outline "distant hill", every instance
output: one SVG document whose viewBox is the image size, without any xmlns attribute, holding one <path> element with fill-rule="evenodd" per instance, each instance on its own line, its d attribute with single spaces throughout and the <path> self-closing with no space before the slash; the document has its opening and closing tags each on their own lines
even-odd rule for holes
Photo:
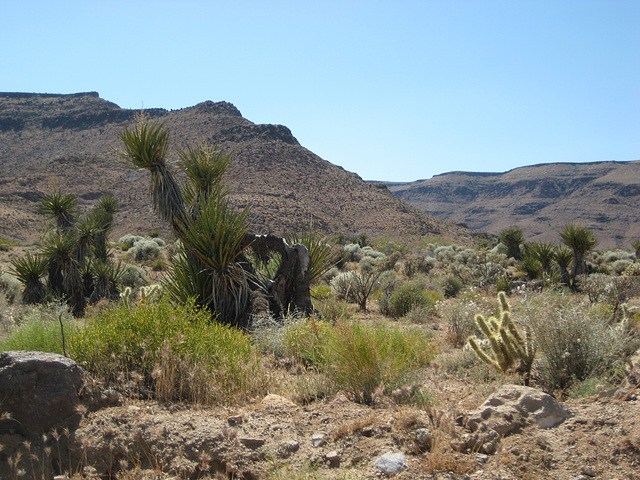
<svg viewBox="0 0 640 480">
<path fill-rule="evenodd" d="M 238 206 L 252 205 L 251 227 L 254 232 L 282 234 L 306 228 L 329 234 L 356 234 L 402 236 L 437 235 L 455 242 L 468 242 L 473 234 L 469 230 L 426 214 L 394 197 L 384 185 L 373 185 L 363 181 L 360 177 L 322 159 L 300 145 L 287 127 L 279 125 L 256 125 L 243 117 L 231 103 L 206 101 L 195 106 L 173 111 L 150 109 L 145 112 L 171 129 L 172 145 L 177 148 L 200 141 L 215 143 L 233 152 L 233 164 L 228 178 L 233 202 Z M 154 213 L 149 199 L 147 173 L 128 170 L 121 165 L 113 149 L 119 147 L 118 133 L 131 122 L 137 111 L 123 109 L 92 92 L 67 95 L 16 93 L 0 93 L 0 236 L 25 240 L 35 237 L 46 223 L 35 211 L 40 196 L 56 187 L 79 196 L 83 205 L 90 206 L 103 192 L 112 192 L 120 202 L 120 212 L 116 218 L 116 234 L 145 233 L 150 229 L 163 226 Z"/>
<path fill-rule="evenodd" d="M 609 161 L 590 163 L 556 163 L 517 168 L 504 173 L 453 172 L 435 176 L 430 179 L 407 183 L 386 183 L 389 189 L 400 199 L 432 215 L 491 233 L 496 234 L 508 227 L 517 226 L 522 228 L 528 241 L 558 241 L 558 233 L 567 222 L 575 222 L 593 230 L 600 242 L 600 247 L 631 249 L 631 242 L 640 237 L 640 161 L 620 162 Z"/>
</svg>

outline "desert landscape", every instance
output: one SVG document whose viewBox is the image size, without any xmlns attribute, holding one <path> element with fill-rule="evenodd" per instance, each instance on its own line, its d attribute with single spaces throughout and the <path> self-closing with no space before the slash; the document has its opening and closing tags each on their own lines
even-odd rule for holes
<svg viewBox="0 0 640 480">
<path fill-rule="evenodd" d="M 204 102 L 182 110 L 125 110 L 93 93 L 58 95 L 0 94 L 0 358 L 0 477 L 14 479 L 374 479 L 640 479 L 640 244 L 633 217 L 638 162 L 536 165 L 501 174 L 456 172 L 409 184 L 367 182 L 304 149 L 285 125 L 254 125 L 229 103 Z"/>
</svg>

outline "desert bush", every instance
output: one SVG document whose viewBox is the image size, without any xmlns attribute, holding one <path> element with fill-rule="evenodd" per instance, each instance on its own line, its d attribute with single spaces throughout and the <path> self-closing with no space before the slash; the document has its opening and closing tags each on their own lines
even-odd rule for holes
<svg viewBox="0 0 640 480">
<path fill-rule="evenodd" d="M 356 401 L 368 404 L 372 403 L 375 390 L 381 388 L 387 393 L 403 385 L 416 370 L 429 362 L 432 356 L 432 351 L 428 338 L 421 330 L 415 329 L 403 330 L 396 328 L 390 328 L 384 325 L 367 326 L 356 323 L 342 323 L 335 326 L 334 334 L 330 336 L 328 350 L 330 367 L 327 373 L 331 379 L 335 381 L 340 388 L 352 394 Z"/>
<path fill-rule="evenodd" d="M 480 309 L 479 305 L 472 301 L 449 301 L 439 303 L 436 308 L 438 313 L 446 320 L 447 330 L 447 339 L 449 343 L 459 349 L 464 346 L 469 336 L 478 334 L 477 326 L 474 320 L 474 316 Z"/>
<path fill-rule="evenodd" d="M 444 292 L 444 297 L 449 298 L 456 297 L 464 287 L 463 281 L 459 278 L 451 275 L 447 275 L 441 282 L 441 285 Z"/>
<path fill-rule="evenodd" d="M 61 354 L 65 353 L 67 339 L 78 331 L 79 325 L 70 312 L 66 304 L 57 302 L 46 304 L 41 304 L 30 308 L 20 320 L 19 324 L 10 329 L 8 336 L 0 344 L 0 351 L 19 350 L 30 350 Z"/>
<path fill-rule="evenodd" d="M 174 306 L 164 299 L 131 307 L 123 303 L 103 312 L 81 331 L 71 337 L 70 349 L 77 362 L 89 371 L 109 382 L 116 381 L 123 372 L 137 372 L 142 378 L 145 386 L 154 392 L 162 400 L 177 400 L 181 399 L 206 403 L 226 403 L 243 400 L 258 391 L 264 394 L 262 380 L 262 367 L 248 336 L 240 330 L 211 321 L 211 313 L 203 309 L 197 309 L 192 305 Z"/>
<path fill-rule="evenodd" d="M 619 275 L 623 274 L 628 267 L 634 263 L 633 260 L 622 259 L 618 260 L 617 260 L 610 265 L 610 267 L 613 271 L 615 273 Z"/>
<path fill-rule="evenodd" d="M 146 276 L 144 269 L 133 264 L 125 264 L 122 268 L 120 279 L 121 284 L 132 288 L 136 288 L 144 285 L 148 285 L 149 282 Z"/>
<path fill-rule="evenodd" d="M 580 302 L 567 294 L 544 293 L 523 303 L 518 310 L 523 322 L 531 327 L 537 345 L 539 356 L 534 368 L 535 379 L 542 387 L 550 391 L 567 389 L 575 383 L 596 376 L 603 375 L 614 370 L 619 363 L 624 361 L 624 355 L 626 339 L 622 328 L 611 327 L 608 315 L 603 315 L 602 310 Z"/>
<path fill-rule="evenodd" d="M 4 293 L 7 300 L 11 305 L 16 302 L 22 297 L 22 283 L 13 275 L 7 272 L 3 272 L 5 273 L 0 274 L 0 294 Z"/>
<path fill-rule="evenodd" d="M 438 261 L 445 262 L 450 261 L 454 257 L 455 253 L 453 246 L 440 246 L 434 249 L 434 254 Z"/>
<path fill-rule="evenodd" d="M 331 288 L 335 296 L 339 300 L 343 300 L 353 302 L 354 298 L 352 292 L 354 288 L 354 278 L 355 272 L 349 271 L 340 273 L 333 278 L 330 283 Z"/>
<path fill-rule="evenodd" d="M 331 324 L 313 317 L 306 317 L 304 318 L 294 319 L 285 326 L 284 333 L 284 349 L 287 355 L 296 361 L 304 364 L 314 366 L 321 369 L 325 369 L 330 361 L 328 349 L 329 351 L 330 338 L 334 333 L 334 328 Z"/>
<path fill-rule="evenodd" d="M 344 257 L 345 261 L 350 262 L 359 262 L 362 257 L 361 248 L 359 244 L 355 243 L 351 243 L 343 246 L 344 253 Z"/>
<path fill-rule="evenodd" d="M 119 244 L 122 251 L 128 251 L 136 242 L 144 240 L 145 238 L 141 236 L 129 234 L 127 234 L 121 237 L 120 237 L 117 243 Z"/>
<path fill-rule="evenodd" d="M 436 259 L 432 257 L 428 256 L 414 255 L 406 259 L 404 263 L 404 274 L 409 278 L 413 278 L 417 274 L 421 274 L 426 275 L 435 267 L 436 263 Z"/>
<path fill-rule="evenodd" d="M 592 303 L 603 303 L 611 306 L 613 311 L 614 318 L 620 311 L 621 306 L 627 302 L 631 297 L 637 295 L 639 290 L 639 283 L 638 278 L 624 275 L 622 276 L 613 276 L 597 273 L 587 276 L 580 276 L 579 281 L 580 289 L 586 294 Z"/>
<path fill-rule="evenodd" d="M 411 309 L 418 307 L 427 307 L 431 308 L 435 303 L 433 295 L 427 293 L 424 282 L 416 280 L 412 280 L 397 287 L 388 295 L 383 295 L 380 300 L 379 305 L 381 313 L 397 318 L 405 316 Z"/>
<path fill-rule="evenodd" d="M 352 311 L 346 302 L 329 297 L 318 302 L 315 305 L 322 319 L 328 322 L 335 323 L 341 320 L 349 320 L 353 317 Z"/>
<path fill-rule="evenodd" d="M 149 240 L 151 239 L 144 239 L 135 242 L 131 248 L 126 252 L 137 261 L 144 261 L 157 258 L 161 252 L 161 248 L 155 240 L 159 240 L 157 239 Z"/>
</svg>

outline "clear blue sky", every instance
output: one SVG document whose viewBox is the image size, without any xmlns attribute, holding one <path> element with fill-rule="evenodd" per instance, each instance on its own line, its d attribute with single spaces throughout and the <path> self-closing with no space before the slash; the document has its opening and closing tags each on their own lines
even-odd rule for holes
<svg viewBox="0 0 640 480">
<path fill-rule="evenodd" d="M 0 0 L 0 91 L 59 93 L 93 91 L 124 108 L 185 108 L 206 100 L 231 102 L 253 123 L 286 124 L 301 144 L 327 160 L 367 179 L 409 181 L 455 170 L 498 172 L 536 163 L 640 159 L 640 0 L 528 0 L 248 1 L 163 0 L 147 1 L 64 1 Z"/>
</svg>

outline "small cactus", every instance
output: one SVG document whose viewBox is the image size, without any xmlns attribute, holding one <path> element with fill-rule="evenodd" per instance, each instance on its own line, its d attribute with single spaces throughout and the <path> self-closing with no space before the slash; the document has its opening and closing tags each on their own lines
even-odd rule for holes
<svg viewBox="0 0 640 480">
<path fill-rule="evenodd" d="M 476 339 L 470 336 L 468 342 L 476 354 L 482 361 L 504 373 L 511 371 L 515 371 L 523 375 L 525 384 L 528 385 L 530 372 L 532 367 L 536 350 L 533 342 L 530 328 L 526 328 L 524 337 L 519 331 L 511 319 L 510 307 L 504 292 L 499 292 L 498 297 L 500 304 L 499 318 L 491 317 L 487 320 L 480 314 L 475 315 L 476 323 L 489 342 L 493 356 L 491 356 L 480 347 Z"/>
</svg>

